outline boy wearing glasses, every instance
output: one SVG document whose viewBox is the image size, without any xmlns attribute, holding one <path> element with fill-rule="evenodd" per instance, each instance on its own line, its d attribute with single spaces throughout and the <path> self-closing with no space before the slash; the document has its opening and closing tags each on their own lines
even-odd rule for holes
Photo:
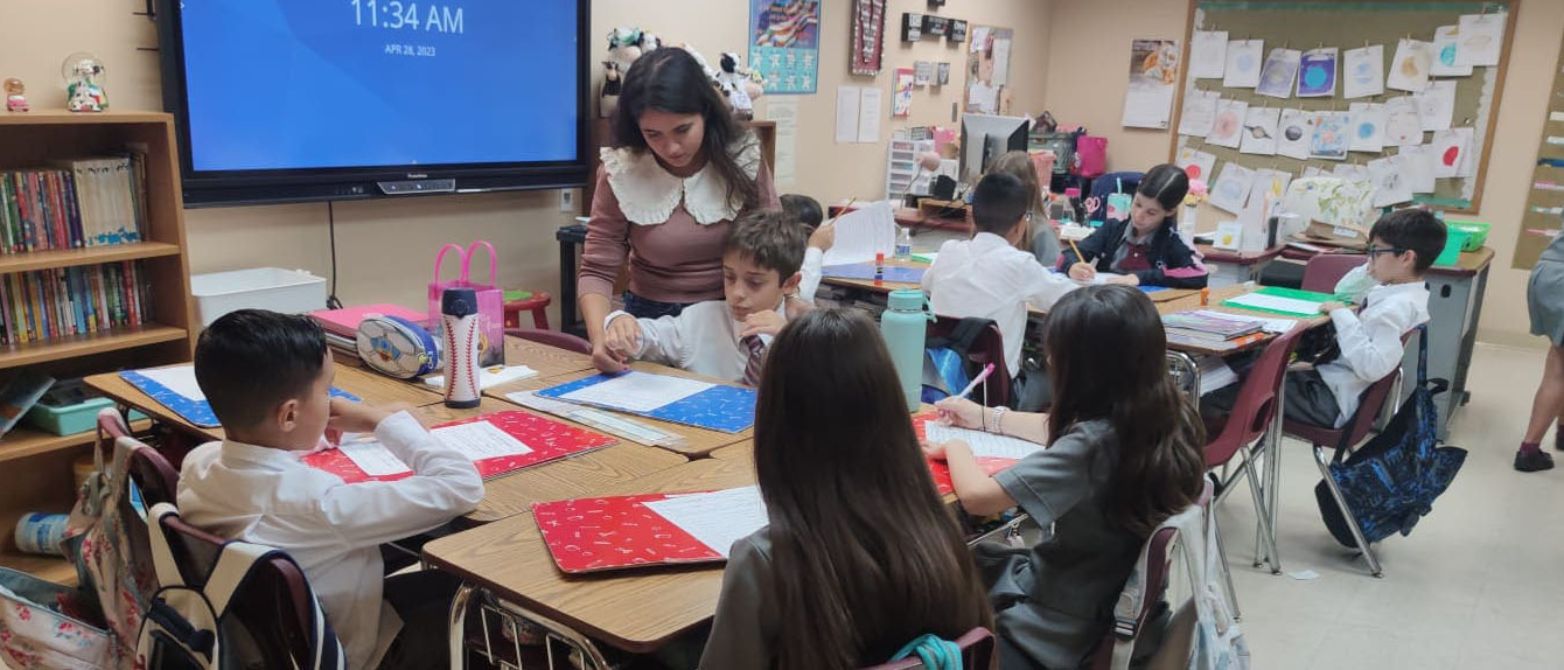
<svg viewBox="0 0 1564 670">
<path fill-rule="evenodd" d="M 1363 305 L 1358 313 L 1339 302 L 1325 302 L 1320 309 L 1331 317 L 1340 353 L 1333 359 L 1316 365 L 1314 369 L 1287 374 L 1286 418 L 1322 426 L 1341 427 L 1357 409 L 1360 395 L 1370 386 L 1399 368 L 1404 354 L 1402 335 L 1429 320 L 1428 306 L 1429 294 L 1423 276 L 1445 246 L 1446 226 L 1427 210 L 1405 209 L 1382 216 L 1371 229 L 1367 263 L 1350 271 L 1336 285 L 1336 295 Z"/>
<path fill-rule="evenodd" d="M 1009 174 L 991 173 L 981 179 L 973 192 L 971 210 L 975 233 L 970 240 L 949 240 L 940 248 L 935 261 L 922 279 L 922 288 L 929 293 L 932 308 L 936 315 L 958 318 L 972 317 L 993 320 L 1002 334 L 1008 370 L 1012 376 L 1020 373 L 1021 355 L 1029 305 L 1045 310 L 1078 285 L 1067 277 L 1045 269 L 1030 252 L 1015 247 L 1029 225 L 1030 193 L 1020 180 Z"/>
</svg>

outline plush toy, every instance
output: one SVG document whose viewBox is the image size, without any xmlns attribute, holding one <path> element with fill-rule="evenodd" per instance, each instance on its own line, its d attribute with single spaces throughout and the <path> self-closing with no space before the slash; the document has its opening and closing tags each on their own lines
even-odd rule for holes
<svg viewBox="0 0 1564 670">
<path fill-rule="evenodd" d="M 604 68 L 604 79 L 601 91 L 599 113 L 602 118 L 609 118 L 617 107 L 619 94 L 622 88 L 622 80 L 635 60 L 643 55 L 660 47 L 662 43 L 654 35 L 636 28 L 621 28 L 613 29 L 608 35 L 609 45 L 609 58 L 603 62 Z"/>
<path fill-rule="evenodd" d="M 739 117 L 747 120 L 753 118 L 753 102 L 765 93 L 758 73 L 740 64 L 738 53 L 723 52 L 720 63 L 720 70 L 716 75 L 715 80 L 719 88 L 727 98 L 731 106 Z"/>
</svg>

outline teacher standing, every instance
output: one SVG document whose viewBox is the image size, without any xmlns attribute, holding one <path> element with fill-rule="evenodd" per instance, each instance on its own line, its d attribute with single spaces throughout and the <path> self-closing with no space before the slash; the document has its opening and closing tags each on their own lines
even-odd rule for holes
<svg viewBox="0 0 1564 670">
<path fill-rule="evenodd" d="M 624 367 L 604 346 L 604 320 L 611 311 L 611 295 L 622 268 L 629 262 L 629 286 L 623 297 L 625 311 L 641 319 L 679 314 L 687 304 L 724 298 L 721 248 L 733 220 L 749 210 L 781 207 L 757 138 L 739 123 L 696 59 L 682 48 L 660 48 L 638 59 L 627 72 L 612 126 L 613 146 L 603 148 L 578 281 L 580 305 L 597 364 L 602 370 Z"/>
</svg>

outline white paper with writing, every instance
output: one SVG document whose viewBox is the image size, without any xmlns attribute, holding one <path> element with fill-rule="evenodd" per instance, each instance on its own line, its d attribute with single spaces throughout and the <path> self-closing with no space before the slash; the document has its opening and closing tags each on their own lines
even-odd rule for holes
<svg viewBox="0 0 1564 670">
<path fill-rule="evenodd" d="M 632 412 L 648 412 L 714 387 L 715 384 L 679 377 L 632 371 L 622 375 L 560 396 L 562 400 L 605 406 Z"/>
<path fill-rule="evenodd" d="M 473 462 L 494 458 L 521 455 L 532 453 L 533 449 L 488 421 L 477 421 L 470 423 L 438 428 L 429 431 L 443 444 L 461 453 Z"/>
<path fill-rule="evenodd" d="M 1000 458 L 1014 460 L 1019 460 L 1042 448 L 1042 445 L 1011 437 L 975 430 L 941 424 L 935 421 L 927 421 L 925 425 L 925 439 L 931 444 L 937 444 L 953 440 L 961 440 L 970 446 L 974 456 L 982 458 Z"/>
<path fill-rule="evenodd" d="M 409 467 L 382 444 L 369 436 L 365 439 L 350 439 L 345 439 L 337 448 L 367 475 L 374 477 L 379 477 L 399 474 L 412 471 Z"/>
<path fill-rule="evenodd" d="M 669 521 L 726 559 L 733 544 L 768 524 L 767 510 L 757 485 L 704 493 L 674 496 L 663 500 L 646 503 L 646 507 Z"/>
</svg>

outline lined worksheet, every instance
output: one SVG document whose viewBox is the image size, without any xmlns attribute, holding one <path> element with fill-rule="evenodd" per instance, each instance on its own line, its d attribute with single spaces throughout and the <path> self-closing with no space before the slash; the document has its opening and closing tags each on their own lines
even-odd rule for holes
<svg viewBox="0 0 1564 670">
<path fill-rule="evenodd" d="M 686 532 L 707 547 L 726 558 L 734 542 L 755 532 L 768 524 L 767 510 L 757 485 L 704 493 L 674 496 L 662 500 L 645 503 L 645 506 Z"/>
<path fill-rule="evenodd" d="M 715 384 L 686 378 L 632 371 L 622 375 L 590 385 L 560 396 L 563 400 L 609 407 L 630 412 L 643 413 L 648 412 L 712 388 Z"/>
<path fill-rule="evenodd" d="M 470 423 L 460 424 L 432 429 L 430 432 L 445 445 L 461 453 L 473 462 L 494 458 L 523 455 L 532 453 L 533 449 L 492 423 L 484 420 Z"/>
<path fill-rule="evenodd" d="M 975 457 L 983 458 L 1000 458 L 1014 460 L 1020 460 L 1035 451 L 1041 449 L 1042 445 L 1011 437 L 975 430 L 945 425 L 935 421 L 927 421 L 925 425 L 925 435 L 927 442 L 936 444 L 952 440 L 962 440 L 970 446 Z"/>
</svg>

